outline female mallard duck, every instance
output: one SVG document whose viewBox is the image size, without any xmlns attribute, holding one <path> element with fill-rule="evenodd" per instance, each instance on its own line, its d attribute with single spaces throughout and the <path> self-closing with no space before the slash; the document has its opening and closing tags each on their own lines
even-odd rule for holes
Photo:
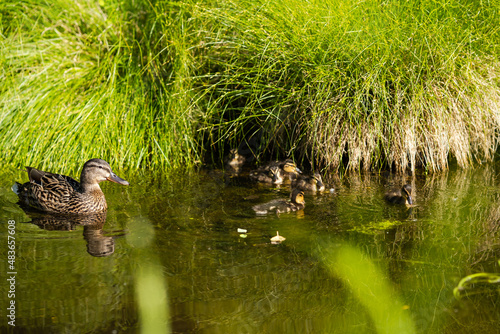
<svg viewBox="0 0 500 334">
<path fill-rule="evenodd" d="M 411 195 L 412 189 L 410 185 L 409 184 L 405 184 L 400 190 L 398 189 L 393 190 L 386 193 L 385 196 L 386 201 L 393 204 L 401 204 L 412 205 L 413 201 Z"/>
<path fill-rule="evenodd" d="M 15 183 L 12 189 L 19 197 L 21 203 L 45 212 L 66 213 L 76 213 L 74 214 L 103 212 L 107 210 L 107 204 L 104 195 L 99 186 L 99 182 L 106 180 L 129 186 L 128 182 L 122 179 L 112 172 L 110 165 L 105 161 L 101 159 L 91 159 L 84 164 L 79 183 L 70 177 L 63 175 L 46 172 L 31 167 L 27 167 L 28 176 L 30 181 L 23 184 Z"/>
<path fill-rule="evenodd" d="M 267 165 L 262 166 L 255 170 L 250 172 L 250 178 L 262 182 L 272 183 L 276 184 L 280 184 L 287 180 L 291 180 L 296 177 L 297 173 L 301 173 L 301 171 L 291 159 L 288 159 L 284 161 L 280 161 L 272 162 Z M 271 171 L 271 175 L 277 174 L 277 170 L 279 170 L 280 179 L 279 177 L 278 180 L 280 182 L 271 182 L 269 176 Z M 267 174 L 267 178 L 265 177 Z"/>
<path fill-rule="evenodd" d="M 316 191 L 320 191 L 320 192 L 325 190 L 325 186 L 322 180 L 322 178 L 319 172 L 317 172 L 313 174 L 315 175 L 309 176 L 299 176 L 295 177 L 292 181 L 292 187 L 294 188 L 298 188 L 304 190 Z"/>
<path fill-rule="evenodd" d="M 266 203 L 256 205 L 252 207 L 256 214 L 266 214 L 271 211 L 275 209 L 278 214 L 281 213 L 302 210 L 305 206 L 304 192 L 299 189 L 293 189 L 290 196 L 290 200 L 276 199 Z"/>
</svg>

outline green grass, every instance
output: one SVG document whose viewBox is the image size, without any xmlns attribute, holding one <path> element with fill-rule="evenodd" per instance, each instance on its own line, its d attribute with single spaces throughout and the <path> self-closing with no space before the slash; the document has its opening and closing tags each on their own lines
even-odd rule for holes
<svg viewBox="0 0 500 334">
<path fill-rule="evenodd" d="M 192 166 L 205 162 L 219 162 L 227 150 L 253 138 L 261 139 L 251 144 L 259 160 L 290 156 L 303 163 L 335 170 L 349 170 L 389 168 L 401 170 L 424 168 L 430 171 L 446 169 L 451 160 L 463 167 L 492 159 L 498 144 L 499 116 L 499 7 L 497 2 L 428 1 L 412 2 L 348 1 L 191 1 L 180 3 L 161 1 L 100 1 L 8 1 L 0 3 L 1 80 L 6 83 L 0 90 L 1 159 L 7 164 L 78 168 L 86 158 L 102 157 L 118 167 L 164 169 Z"/>
<path fill-rule="evenodd" d="M 15 1 L 2 2 L 0 11 L 2 16 L 2 81 L 6 82 L 0 92 L 2 135 L 2 159 L 19 166 L 28 165 L 74 169 L 81 166 L 85 160 L 94 157 L 109 159 L 113 166 L 135 168 L 143 167 L 164 168 L 193 164 L 198 160 L 193 125 L 193 112 L 189 112 L 189 88 L 182 77 L 166 78 L 173 73 L 181 77 L 185 64 L 180 57 L 185 50 L 182 45 L 174 45 L 162 50 L 147 39 L 159 36 L 145 36 L 149 24 L 165 25 L 160 18 L 149 23 L 149 5 L 140 4 L 133 8 L 120 7 L 112 2 L 104 7 L 93 1 L 63 1 L 45 2 L 32 0 L 22 3 Z M 157 64 L 152 60 L 161 55 L 164 64 Z M 183 32 L 173 29 L 169 33 L 179 35 Z M 154 70 L 166 72 L 158 75 Z M 162 65 L 162 70 L 153 65 Z"/>
</svg>

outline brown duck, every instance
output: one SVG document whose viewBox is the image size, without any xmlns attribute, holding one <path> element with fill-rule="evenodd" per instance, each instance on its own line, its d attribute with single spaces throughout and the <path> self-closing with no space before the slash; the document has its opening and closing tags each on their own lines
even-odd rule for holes
<svg viewBox="0 0 500 334">
<path fill-rule="evenodd" d="M 101 159 L 91 159 L 84 164 L 80 178 L 80 183 L 68 176 L 43 171 L 30 167 L 26 167 L 30 181 L 22 184 L 16 182 L 12 189 L 18 196 L 21 204 L 46 212 L 76 214 L 81 214 L 103 212 L 107 210 L 107 205 L 104 194 L 100 188 L 99 183 L 106 180 L 114 182 L 123 185 L 129 185 L 129 183 L 113 173 L 109 164 L 105 161 Z"/>
</svg>

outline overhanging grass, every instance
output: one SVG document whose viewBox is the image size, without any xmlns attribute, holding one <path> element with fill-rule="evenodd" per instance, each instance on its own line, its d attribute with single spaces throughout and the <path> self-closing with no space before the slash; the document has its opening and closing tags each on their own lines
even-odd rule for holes
<svg viewBox="0 0 500 334">
<path fill-rule="evenodd" d="M 132 2 L 56 1 L 48 3 L 33 0 L 24 2 L 4 1 L 0 4 L 2 44 L 0 52 L 2 87 L 0 91 L 1 160 L 16 165 L 59 166 L 77 167 L 87 158 L 100 157 L 110 160 L 112 165 L 159 169 L 193 166 L 210 152 L 217 161 L 228 148 L 250 140 L 260 159 L 289 156 L 334 170 L 390 167 L 399 170 L 414 169 L 420 166 L 432 171 L 446 168 L 451 158 L 464 168 L 474 161 L 491 160 L 496 149 L 499 123 L 498 62 L 500 20 L 497 5 L 488 2 L 476 3 L 422 1 L 418 2 L 340 1 L 197 1 L 179 3 L 136 1 Z"/>
<path fill-rule="evenodd" d="M 254 115 L 254 121 L 266 130 L 263 141 L 282 155 L 294 154 L 332 168 L 368 169 L 389 166 L 401 170 L 423 166 L 431 170 L 446 169 L 449 158 L 455 158 L 460 166 L 467 167 L 474 159 L 490 160 L 497 147 L 499 98 L 498 91 L 498 18 L 496 6 L 450 2 L 443 4 L 429 1 L 381 3 L 377 1 L 352 2 L 348 1 L 314 1 L 308 2 L 288 0 L 275 2 L 233 1 L 220 8 L 207 10 L 206 21 L 214 17 L 220 28 L 212 38 L 219 42 L 217 58 L 212 56 L 207 60 L 218 65 L 221 80 L 212 88 L 221 99 L 215 105 L 232 106 L 231 112 L 238 117 Z M 219 108 L 225 114 L 235 118 L 226 110 Z"/>
</svg>

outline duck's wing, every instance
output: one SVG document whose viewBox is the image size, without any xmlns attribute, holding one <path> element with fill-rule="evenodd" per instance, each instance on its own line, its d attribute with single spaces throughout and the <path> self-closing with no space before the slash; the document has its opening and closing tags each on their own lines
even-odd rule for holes
<svg viewBox="0 0 500 334">
<path fill-rule="evenodd" d="M 45 211 L 58 212 L 64 212 L 67 205 L 75 194 L 79 192 L 81 188 L 79 183 L 73 179 L 67 176 L 41 171 L 35 168 L 27 167 L 27 169 L 30 181 L 21 186 L 19 196 L 22 202 L 28 205 Z"/>
<path fill-rule="evenodd" d="M 30 181 L 30 182 L 41 186 L 45 189 L 52 189 L 55 187 L 68 188 L 68 191 L 74 190 L 75 191 L 80 191 L 81 189 L 80 183 L 68 176 L 63 175 L 59 174 L 42 171 L 31 167 L 26 167 Z"/>
</svg>

